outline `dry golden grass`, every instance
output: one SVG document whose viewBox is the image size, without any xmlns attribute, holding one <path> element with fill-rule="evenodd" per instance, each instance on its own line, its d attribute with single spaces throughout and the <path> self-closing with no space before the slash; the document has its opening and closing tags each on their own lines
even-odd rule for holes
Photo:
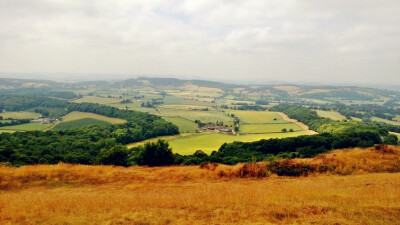
<svg viewBox="0 0 400 225">
<path fill-rule="evenodd" d="M 279 177 L 269 172 L 269 164 L 265 163 L 230 166 L 209 164 L 202 167 L 197 166 L 179 167 L 162 167 L 158 168 L 67 165 L 68 164 L 28 166 L 18 168 L 0 167 L 0 224 L 400 224 L 400 173 L 366 173 L 391 171 L 397 168 L 400 153 L 398 148 L 386 147 L 378 149 L 360 149 L 341 151 L 335 151 L 313 159 L 296 159 L 286 163 L 312 165 L 316 168 L 326 162 L 329 168 L 336 168 L 323 173 L 315 172 L 307 177 Z M 335 174 L 353 174 L 346 176 Z M 336 163 L 343 166 L 335 167 Z"/>
</svg>

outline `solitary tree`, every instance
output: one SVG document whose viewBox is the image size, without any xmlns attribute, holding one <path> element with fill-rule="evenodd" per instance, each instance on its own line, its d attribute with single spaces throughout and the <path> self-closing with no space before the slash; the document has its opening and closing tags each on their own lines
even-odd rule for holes
<svg viewBox="0 0 400 225">
<path fill-rule="evenodd" d="M 146 143 L 142 149 L 139 153 L 137 160 L 137 164 L 139 165 L 158 166 L 169 165 L 173 164 L 174 160 L 174 157 L 171 148 L 169 148 L 169 146 L 168 142 L 159 139 L 156 143 L 149 143 L 151 142 Z"/>
</svg>

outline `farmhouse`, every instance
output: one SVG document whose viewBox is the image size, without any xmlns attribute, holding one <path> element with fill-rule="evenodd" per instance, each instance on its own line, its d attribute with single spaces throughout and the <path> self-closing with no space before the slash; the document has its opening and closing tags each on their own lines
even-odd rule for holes
<svg viewBox="0 0 400 225">
<path fill-rule="evenodd" d="M 214 131 L 225 132 L 232 133 L 232 129 L 230 129 L 226 127 L 222 126 L 216 126 L 216 125 L 212 123 L 208 123 L 204 126 L 200 128 L 203 130 L 209 130 Z"/>
<path fill-rule="evenodd" d="M 60 121 L 57 119 L 51 118 L 47 119 L 43 118 L 39 118 L 37 119 L 32 120 L 29 122 L 35 123 L 48 124 Z"/>
</svg>

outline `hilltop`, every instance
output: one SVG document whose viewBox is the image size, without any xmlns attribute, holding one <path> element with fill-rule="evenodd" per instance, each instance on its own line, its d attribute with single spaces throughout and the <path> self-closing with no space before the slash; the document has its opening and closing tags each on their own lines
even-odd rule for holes
<svg viewBox="0 0 400 225">
<path fill-rule="evenodd" d="M 400 147 L 381 146 L 375 148 L 338 150 L 320 155 L 315 158 L 284 160 L 258 164 L 239 164 L 235 166 L 218 165 L 157 167 L 127 167 L 70 165 L 66 164 L 25 166 L 18 168 L 0 167 L 0 222 L 16 224 L 56 224 L 60 223 L 75 224 L 203 224 L 266 224 L 270 223 L 289 224 L 295 223 L 302 224 L 348 224 L 354 223 L 377 224 L 399 223 L 400 213 L 398 206 L 400 202 Z M 296 178 L 278 176 L 271 168 L 315 168 L 308 173 Z"/>
</svg>

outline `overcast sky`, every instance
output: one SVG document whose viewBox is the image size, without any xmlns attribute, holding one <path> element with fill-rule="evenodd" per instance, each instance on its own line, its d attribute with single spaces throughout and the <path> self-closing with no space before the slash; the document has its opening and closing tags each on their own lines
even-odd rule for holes
<svg viewBox="0 0 400 225">
<path fill-rule="evenodd" d="M 323 82 L 372 82 L 400 84 L 400 0 L 394 0 L 244 0 L 105 0 L 0 0 L 0 73 L 56 73 L 99 74 L 120 74 L 194 77 L 206 79 L 220 79 Z"/>
</svg>

